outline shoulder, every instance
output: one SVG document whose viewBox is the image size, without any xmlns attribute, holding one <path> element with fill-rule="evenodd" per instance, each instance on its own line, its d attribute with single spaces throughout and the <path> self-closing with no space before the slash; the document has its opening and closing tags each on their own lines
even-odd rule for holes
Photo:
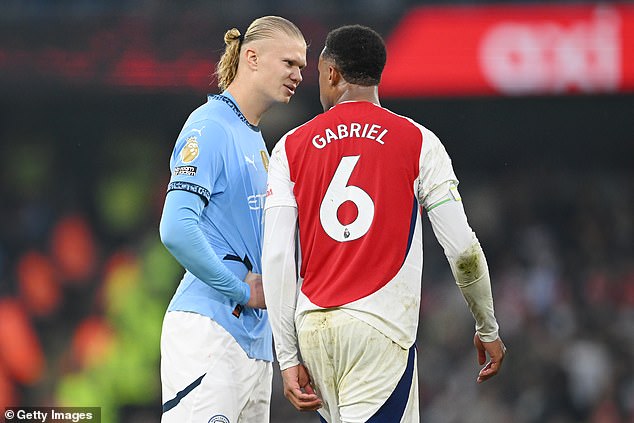
<svg viewBox="0 0 634 423">
<path fill-rule="evenodd" d="M 385 108 L 382 108 L 396 120 L 400 120 L 404 125 L 408 126 L 413 130 L 420 133 L 422 137 L 424 144 L 428 143 L 432 145 L 441 144 L 439 137 L 431 130 L 427 127 L 413 119 L 407 116 L 401 115 L 390 110 Z"/>
<path fill-rule="evenodd" d="M 381 107 L 387 117 L 392 120 L 412 129 L 423 132 L 426 128 L 421 124 L 416 121 L 410 117 L 397 113 L 385 107 Z"/>
<path fill-rule="evenodd" d="M 173 154 L 173 159 L 178 163 L 189 165 L 200 161 L 207 162 L 209 158 L 223 156 L 226 150 L 226 146 L 230 144 L 231 136 L 224 125 L 216 119 L 210 117 L 206 118 L 192 119 L 187 122 L 181 131 L 176 142 Z"/>
<path fill-rule="evenodd" d="M 193 137 L 198 143 L 215 144 L 226 142 L 231 136 L 231 132 L 228 123 L 224 117 L 218 113 L 207 111 L 201 112 L 199 108 L 191 114 L 189 118 L 186 122 L 179 136 L 179 142 L 183 142 Z"/>
<path fill-rule="evenodd" d="M 282 138 L 295 138 L 300 137 L 308 132 L 312 131 L 320 126 L 324 122 L 327 120 L 327 112 L 318 115 L 304 123 L 292 129 L 285 134 Z"/>
<path fill-rule="evenodd" d="M 274 147 L 273 152 L 282 149 L 300 144 L 306 141 L 306 137 L 310 135 L 318 126 L 320 122 L 323 118 L 323 114 L 321 114 L 308 121 L 290 130 L 283 135 Z"/>
</svg>

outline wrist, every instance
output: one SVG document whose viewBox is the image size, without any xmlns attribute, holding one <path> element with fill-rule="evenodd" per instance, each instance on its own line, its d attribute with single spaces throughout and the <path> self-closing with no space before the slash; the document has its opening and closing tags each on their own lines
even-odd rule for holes
<svg viewBox="0 0 634 423">
<path fill-rule="evenodd" d="M 481 341 L 486 343 L 495 341 L 499 338 L 499 334 L 497 329 L 492 332 L 488 332 L 476 331 L 477 334 Z"/>
<path fill-rule="evenodd" d="M 242 282 L 243 293 L 242 294 L 243 299 L 238 303 L 243 305 L 248 303 L 251 297 L 251 288 L 249 284 L 245 282 Z"/>
</svg>

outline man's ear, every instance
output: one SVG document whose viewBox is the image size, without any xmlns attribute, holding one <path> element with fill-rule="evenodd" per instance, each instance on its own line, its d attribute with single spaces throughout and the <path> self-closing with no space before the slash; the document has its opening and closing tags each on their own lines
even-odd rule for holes
<svg viewBox="0 0 634 423">
<path fill-rule="evenodd" d="M 246 58 L 246 63 L 249 68 L 253 70 L 257 70 L 258 61 L 258 57 L 257 53 L 254 49 L 250 48 L 247 48 L 243 53 L 245 60 Z"/>
<path fill-rule="evenodd" d="M 341 73 L 334 67 L 329 65 L 329 76 L 328 80 L 331 86 L 335 86 L 339 84 L 339 83 L 342 78 Z"/>
</svg>

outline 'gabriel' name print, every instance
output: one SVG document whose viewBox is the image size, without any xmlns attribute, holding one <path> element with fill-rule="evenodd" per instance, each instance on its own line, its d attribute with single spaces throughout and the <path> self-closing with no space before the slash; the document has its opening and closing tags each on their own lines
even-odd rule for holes
<svg viewBox="0 0 634 423">
<path fill-rule="evenodd" d="M 353 123 L 337 125 L 336 129 L 325 128 L 325 134 L 317 134 L 312 139 L 312 143 L 317 149 L 322 149 L 332 142 L 348 138 L 367 139 L 375 141 L 382 145 L 384 144 L 383 137 L 388 133 L 388 129 L 383 129 L 380 125 L 374 124 L 363 124 L 353 122 Z"/>
</svg>

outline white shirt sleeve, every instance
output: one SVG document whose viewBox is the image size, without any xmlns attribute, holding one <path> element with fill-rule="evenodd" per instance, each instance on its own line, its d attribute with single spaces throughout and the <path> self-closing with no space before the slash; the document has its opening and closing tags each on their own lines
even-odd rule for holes
<svg viewBox="0 0 634 423">
<path fill-rule="evenodd" d="M 427 212 L 436 237 L 443 248 L 456 282 L 476 322 L 475 328 L 481 340 L 485 342 L 494 341 L 498 336 L 498 324 L 495 317 L 488 265 L 483 251 L 477 238 L 468 223 L 462 202 L 451 200 Z"/>
<path fill-rule="evenodd" d="M 296 202 L 293 193 L 293 184 L 290 179 L 290 173 L 285 151 L 283 138 L 275 147 L 271 156 L 268 179 L 267 197 L 265 205 L 262 268 L 262 278 L 268 313 L 273 335 L 276 354 L 281 370 L 299 364 L 299 351 L 295 326 L 295 315 L 297 292 L 297 275 L 295 258 L 296 244 L 297 216 Z"/>
<path fill-rule="evenodd" d="M 295 317 L 297 290 L 297 279 L 295 259 L 295 240 L 297 216 L 297 208 L 281 206 L 265 210 L 264 234 L 262 263 L 263 269 L 262 280 L 269 318 L 273 334 L 276 353 L 281 370 L 299 364 L 298 344 L 295 326 Z"/>
<path fill-rule="evenodd" d="M 293 192 L 294 184 L 291 180 L 290 173 L 290 169 L 285 149 L 286 135 L 276 145 L 272 152 L 269 163 L 267 188 L 265 205 L 265 209 L 278 206 L 282 206 L 297 207 L 296 199 Z"/>
<path fill-rule="evenodd" d="M 419 201 L 425 208 L 429 210 L 431 206 L 438 202 L 439 198 L 445 196 L 447 192 L 443 189 L 438 189 L 448 182 L 453 182 L 456 187 L 458 185 L 458 181 L 452 166 L 451 160 L 445 148 L 437 136 L 432 132 L 423 126 L 416 124 L 422 132 L 423 140 L 419 165 L 420 173 L 417 182 L 416 190 Z"/>
<path fill-rule="evenodd" d="M 495 318 L 488 266 L 478 239 L 468 223 L 462 202 L 457 189 L 458 181 L 453 169 L 450 157 L 436 135 L 423 126 L 418 125 L 423 135 L 423 142 L 420 160 L 420 174 L 415 188 L 420 202 L 426 209 L 435 235 L 444 250 L 455 280 L 463 295 L 476 322 L 476 331 L 483 342 L 493 342 L 498 336 L 498 325 Z"/>
</svg>

